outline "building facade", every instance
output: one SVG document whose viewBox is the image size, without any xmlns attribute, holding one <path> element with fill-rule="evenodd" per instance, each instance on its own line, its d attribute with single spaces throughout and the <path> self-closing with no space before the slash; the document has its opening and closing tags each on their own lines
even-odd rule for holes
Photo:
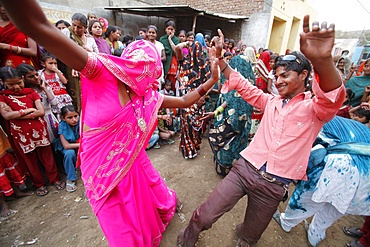
<svg viewBox="0 0 370 247">
<path fill-rule="evenodd" d="M 105 8 L 109 6 L 138 6 L 161 5 L 187 5 L 200 10 L 215 14 L 219 13 L 224 14 L 246 16 L 249 18 L 233 20 L 217 19 L 207 18 L 201 15 L 197 16 L 195 32 L 202 32 L 206 31 L 213 35 L 217 34 L 217 28 L 221 28 L 227 38 L 231 38 L 237 41 L 241 40 L 245 44 L 249 46 L 253 46 L 257 49 L 261 47 L 269 49 L 280 54 L 284 54 L 286 49 L 295 50 L 299 50 L 299 34 L 302 30 L 302 24 L 303 16 L 307 14 L 311 15 L 311 20 L 314 20 L 317 14 L 304 0 L 228 0 L 216 2 L 209 0 L 198 1 L 196 0 L 170 0 L 166 1 L 160 0 L 138 1 L 116 0 L 96 0 L 92 1 L 86 0 L 75 1 L 67 0 L 45 0 L 39 2 L 48 17 L 52 21 L 56 21 L 62 19 L 69 21 L 74 12 L 79 12 L 85 14 L 92 12 L 99 16 L 105 17 L 110 24 L 120 26 L 124 33 L 135 37 L 139 28 L 153 24 L 157 26 L 159 31 L 158 37 L 164 34 L 164 23 L 168 18 L 155 16 L 155 13 L 146 13 L 147 16 L 129 14 L 119 11 L 106 10 Z M 194 23 L 194 16 L 182 16 L 176 19 L 176 13 L 173 13 L 177 26 L 177 30 L 183 29 L 187 31 L 192 30 Z"/>
</svg>

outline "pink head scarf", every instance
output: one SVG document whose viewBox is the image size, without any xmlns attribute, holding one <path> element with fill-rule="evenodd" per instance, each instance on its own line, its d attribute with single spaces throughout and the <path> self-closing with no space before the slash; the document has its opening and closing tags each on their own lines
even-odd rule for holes
<svg viewBox="0 0 370 247">
<path fill-rule="evenodd" d="M 144 40 L 139 40 L 129 44 L 123 51 L 121 57 L 114 56 L 101 53 L 95 55 L 110 72 L 119 80 L 128 86 L 139 96 L 144 96 L 148 89 L 151 88 L 155 90 L 158 85 L 157 79 L 162 75 L 162 63 L 157 49 L 151 42 Z"/>
<path fill-rule="evenodd" d="M 107 27 L 108 26 L 108 22 L 105 18 L 101 17 L 98 19 L 100 23 L 101 22 L 103 21 L 104 25 L 104 27 Z"/>
</svg>

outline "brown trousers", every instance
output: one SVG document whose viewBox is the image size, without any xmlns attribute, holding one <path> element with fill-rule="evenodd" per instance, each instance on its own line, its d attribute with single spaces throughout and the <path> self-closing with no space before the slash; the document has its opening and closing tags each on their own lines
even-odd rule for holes
<svg viewBox="0 0 370 247">
<path fill-rule="evenodd" d="M 201 231 L 209 229 L 223 214 L 231 210 L 238 201 L 247 194 L 248 196 L 247 207 L 245 217 L 243 223 L 237 226 L 237 233 L 241 243 L 245 242 L 245 246 L 251 245 L 257 242 L 268 225 L 281 200 L 282 201 L 286 191 L 283 186 L 266 181 L 259 173 L 248 165 L 246 159 L 240 158 L 233 166 L 229 173 L 216 187 L 207 200 L 194 211 L 188 226 L 185 229 L 178 237 L 178 245 L 184 247 L 194 247 Z"/>
</svg>

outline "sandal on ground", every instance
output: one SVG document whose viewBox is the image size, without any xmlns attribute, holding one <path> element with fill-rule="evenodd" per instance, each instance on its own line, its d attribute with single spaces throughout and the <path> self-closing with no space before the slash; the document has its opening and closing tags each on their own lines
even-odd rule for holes
<svg viewBox="0 0 370 247">
<path fill-rule="evenodd" d="M 0 215 L 0 221 L 8 220 L 11 216 L 15 215 L 18 211 L 10 209 L 9 209 L 8 213 L 4 214 L 5 215 Z"/>
<path fill-rule="evenodd" d="M 356 240 L 352 240 L 351 242 L 346 244 L 345 247 L 364 247 L 364 246 L 360 241 Z"/>
<path fill-rule="evenodd" d="M 57 181 L 57 182 L 53 184 L 56 188 L 58 190 L 62 190 L 66 187 L 66 183 L 63 181 Z"/>
<path fill-rule="evenodd" d="M 46 186 L 43 186 L 36 189 L 36 195 L 40 196 L 44 196 L 48 194 L 48 189 L 47 191 Z"/>
<path fill-rule="evenodd" d="M 344 226 L 343 229 L 342 229 L 345 234 L 351 237 L 357 238 L 361 238 L 363 235 L 363 234 L 360 229 L 360 228 Z"/>
<path fill-rule="evenodd" d="M 71 193 L 77 190 L 77 188 L 74 182 L 67 182 L 66 187 L 66 191 Z"/>
</svg>

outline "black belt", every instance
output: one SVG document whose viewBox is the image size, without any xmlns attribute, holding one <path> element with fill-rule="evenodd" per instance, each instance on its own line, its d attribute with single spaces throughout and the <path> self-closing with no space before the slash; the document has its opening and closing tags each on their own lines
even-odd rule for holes
<svg viewBox="0 0 370 247">
<path fill-rule="evenodd" d="M 262 178 L 271 183 L 273 183 L 277 184 L 281 186 L 286 190 L 288 190 L 288 185 L 280 181 L 275 177 L 274 177 L 268 173 L 262 170 L 258 169 L 254 166 L 248 161 L 246 159 L 246 163 L 255 171 L 259 174 Z"/>
</svg>

